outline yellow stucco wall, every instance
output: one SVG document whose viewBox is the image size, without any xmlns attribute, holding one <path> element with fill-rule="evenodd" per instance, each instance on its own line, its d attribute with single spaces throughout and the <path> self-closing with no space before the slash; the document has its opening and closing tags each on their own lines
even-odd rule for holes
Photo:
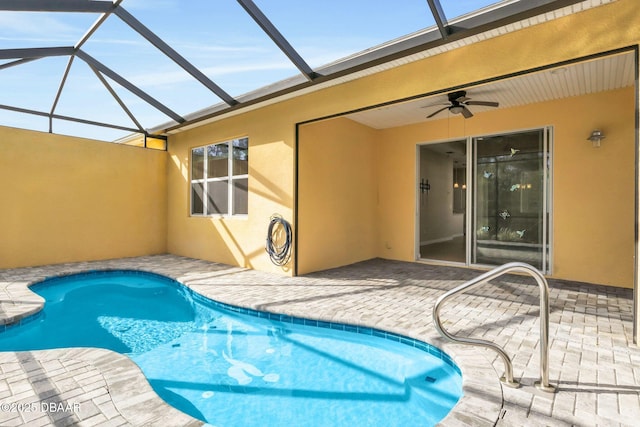
<svg viewBox="0 0 640 427">
<path fill-rule="evenodd" d="M 169 139 L 168 192 L 168 250 L 172 253 L 256 269 L 282 271 L 280 267 L 272 265 L 265 251 L 265 242 L 270 216 L 277 213 L 292 223 L 294 157 L 292 143 L 295 137 L 295 126 L 283 126 L 281 120 L 271 120 L 274 116 L 261 111 L 241 116 L 225 121 L 225 125 L 200 128 L 173 136 Z M 191 148 L 245 136 L 249 138 L 249 191 L 248 200 L 249 216 L 242 218 L 189 217 L 189 158 Z M 275 115 L 285 117 L 288 113 L 277 108 L 271 109 Z M 283 270 L 289 274 L 292 268 L 288 266 Z"/>
<path fill-rule="evenodd" d="M 270 263 L 264 251 L 264 242 L 269 215 L 279 213 L 292 222 L 294 216 L 296 123 L 303 122 L 385 102 L 460 86 L 606 51 L 638 44 L 640 40 L 640 11 L 635 0 L 620 0 L 542 24 L 530 26 L 508 34 L 492 38 L 392 69 L 250 111 L 216 119 L 211 122 L 170 136 L 169 145 L 170 158 L 168 170 L 168 250 L 173 253 L 272 271 L 282 271 Z M 188 154 L 191 147 L 227 140 L 238 136 L 249 136 L 249 214 L 247 219 L 189 218 Z M 406 245 L 405 234 L 384 232 L 377 241 L 379 255 L 410 260 L 414 254 L 413 245 Z M 399 174 L 394 180 L 380 185 L 378 197 L 387 206 L 395 206 L 404 196 L 398 185 L 413 190 L 415 175 Z M 396 221 L 411 222 L 397 210 L 380 208 L 377 219 L 382 225 Z M 406 155 L 395 150 L 392 144 L 382 144 L 376 155 L 401 162 Z M 305 216 L 300 219 L 300 255 L 306 257 L 313 254 L 303 254 Z M 322 265 L 316 260 L 300 259 L 300 267 L 316 269 Z M 558 256 L 558 272 L 569 272 L 567 261 Z M 500 131 L 526 127 L 520 120 L 506 125 Z M 561 233 L 556 235 L 558 247 L 565 244 Z M 507 121 L 506 113 L 500 120 Z M 548 120 L 543 124 L 553 124 Z"/>
<path fill-rule="evenodd" d="M 1 221 L 3 244 L 0 250 L 0 267 L 128 256 L 166 252 L 277 272 L 284 270 L 271 264 L 263 248 L 270 214 L 279 213 L 292 223 L 294 217 L 296 124 L 407 97 L 439 91 L 640 43 L 640 11 L 637 0 L 619 0 L 572 15 L 532 26 L 355 80 L 253 110 L 236 114 L 171 135 L 167 153 L 12 129 L 0 129 L 0 179 L 3 183 Z M 420 140 L 505 131 L 551 124 L 556 126 L 555 224 L 554 274 L 569 279 L 630 286 L 633 225 L 633 179 L 628 178 L 633 144 L 633 96 L 625 91 L 606 95 L 612 99 L 567 100 L 546 107 L 533 106 L 503 110 L 465 122 L 433 121 Z M 343 119 L 299 127 L 301 151 L 300 156 L 300 273 L 376 256 L 408 260 L 414 258 L 415 137 L 413 127 L 376 132 Z M 241 219 L 193 218 L 189 216 L 189 149 L 240 136 L 249 136 L 249 216 Z M 593 151 L 583 139 L 592 126 L 610 126 L 602 149 Z M 326 204 L 342 214 L 324 218 L 319 211 Z M 340 198 L 315 181 L 322 178 L 340 191 Z M 353 171 L 345 158 L 355 156 L 359 165 Z M 332 167 L 319 170 L 315 160 L 321 159 Z M 571 116 L 571 121 L 559 124 L 557 117 Z M 321 193 L 314 199 L 302 187 Z M 593 172 L 604 165 L 606 176 Z M 290 265 L 283 273 L 293 274 Z"/>
<path fill-rule="evenodd" d="M 635 148 L 634 125 L 634 87 L 624 89 L 478 114 L 467 121 L 459 117 L 380 131 L 378 151 L 379 191 L 380 204 L 378 229 L 380 230 L 378 256 L 402 260 L 415 259 L 415 214 L 416 144 L 470 136 L 478 136 L 550 125 L 554 127 L 553 175 L 553 277 L 627 287 L 633 287 L 634 237 L 634 152 Z M 600 148 L 593 148 L 586 138 L 594 128 L 606 129 L 607 137 Z"/>
<path fill-rule="evenodd" d="M 301 272 L 314 271 L 348 264 L 377 256 L 377 185 L 378 179 L 375 156 L 375 142 L 376 132 L 370 128 L 344 118 L 300 126 L 299 134 L 299 232 L 301 237 L 298 243 L 299 268 Z"/>
<path fill-rule="evenodd" d="M 2 202 L 0 212 L 0 268 L 37 265 L 76 261 L 104 259 L 162 253 L 166 252 L 166 152 L 155 151 L 51 134 L 0 127 L 0 177 Z"/>
<path fill-rule="evenodd" d="M 550 113 L 569 118 L 565 124 L 556 128 L 554 207 L 556 213 L 554 217 L 554 276 L 588 282 L 609 284 L 632 288 L 634 269 L 634 203 L 635 198 L 634 177 L 635 150 L 634 111 L 634 87 L 625 90 L 568 101 L 565 106 L 553 108 Z M 607 129 L 607 137 L 599 148 L 593 148 L 589 141 L 583 141 L 592 129 Z"/>
<path fill-rule="evenodd" d="M 471 121 L 457 117 L 383 130 L 375 130 L 342 118 L 303 125 L 300 132 L 299 228 L 300 236 L 300 271 L 305 272 L 334 267 L 376 256 L 407 261 L 415 260 L 416 148 L 418 144 L 548 126 L 554 127 L 553 168 L 553 277 L 627 287 L 633 287 L 634 221 L 634 87 L 478 114 Z M 606 129 L 607 138 L 599 149 L 585 139 L 594 128 Z M 361 244 L 376 242 L 376 249 L 363 248 Z"/>
</svg>

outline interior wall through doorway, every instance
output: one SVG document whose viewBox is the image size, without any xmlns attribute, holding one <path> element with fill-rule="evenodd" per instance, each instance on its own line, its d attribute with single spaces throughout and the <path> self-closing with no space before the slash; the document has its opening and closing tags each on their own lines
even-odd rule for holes
<svg viewBox="0 0 640 427">
<path fill-rule="evenodd" d="M 451 262 L 466 263 L 466 241 L 465 237 L 466 219 L 466 166 L 467 162 L 466 147 L 466 140 L 454 141 L 423 145 L 419 147 L 419 171 L 421 186 L 419 194 L 419 258 Z"/>
</svg>

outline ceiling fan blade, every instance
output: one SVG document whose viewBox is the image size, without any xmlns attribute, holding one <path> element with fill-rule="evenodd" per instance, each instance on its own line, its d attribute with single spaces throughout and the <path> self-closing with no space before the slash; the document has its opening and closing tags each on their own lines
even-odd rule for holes
<svg viewBox="0 0 640 427">
<path fill-rule="evenodd" d="M 463 96 L 465 95 L 461 96 L 455 99 L 455 101 L 462 103 L 467 101 L 471 99 L 466 97 L 467 96 Z"/>
<path fill-rule="evenodd" d="M 499 105 L 499 103 L 497 102 L 485 101 L 470 101 L 466 102 L 466 105 L 475 105 L 493 107 L 498 107 Z"/>
<path fill-rule="evenodd" d="M 467 108 L 464 106 L 462 106 L 462 110 L 461 112 L 462 114 L 465 118 L 466 119 L 473 117 L 473 115 L 471 111 Z"/>
<path fill-rule="evenodd" d="M 448 106 L 443 108 L 442 108 L 434 112 L 426 117 L 426 118 L 430 118 L 445 110 L 449 108 Z"/>
</svg>

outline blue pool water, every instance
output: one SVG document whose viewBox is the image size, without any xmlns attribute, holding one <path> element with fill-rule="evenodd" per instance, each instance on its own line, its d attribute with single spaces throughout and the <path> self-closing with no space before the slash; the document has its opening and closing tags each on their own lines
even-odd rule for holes
<svg viewBox="0 0 640 427">
<path fill-rule="evenodd" d="M 30 288 L 46 299 L 45 308 L 38 314 L 0 333 L 0 351 L 13 351 L 73 347 L 101 347 L 125 354 L 138 364 L 154 389 L 165 401 L 183 411 L 214 426 L 433 426 L 448 413 L 462 394 L 460 372 L 447 355 L 426 344 L 377 330 L 294 318 L 232 307 L 209 300 L 170 279 L 148 273 L 118 271 L 88 273 L 47 280 Z"/>
</svg>

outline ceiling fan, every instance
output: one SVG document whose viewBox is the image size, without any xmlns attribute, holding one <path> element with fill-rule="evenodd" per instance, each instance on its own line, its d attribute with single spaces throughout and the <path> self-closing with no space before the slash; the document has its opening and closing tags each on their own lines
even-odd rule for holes
<svg viewBox="0 0 640 427">
<path fill-rule="evenodd" d="M 469 118 L 473 116 L 472 112 L 466 107 L 474 105 L 493 107 L 498 107 L 500 103 L 491 101 L 474 101 L 466 96 L 466 91 L 461 90 L 447 94 L 449 102 L 446 104 L 434 104 L 423 107 L 423 108 L 430 107 L 434 105 L 448 105 L 430 114 L 425 118 L 430 118 L 447 109 L 453 114 L 462 114 L 465 118 Z"/>
</svg>

